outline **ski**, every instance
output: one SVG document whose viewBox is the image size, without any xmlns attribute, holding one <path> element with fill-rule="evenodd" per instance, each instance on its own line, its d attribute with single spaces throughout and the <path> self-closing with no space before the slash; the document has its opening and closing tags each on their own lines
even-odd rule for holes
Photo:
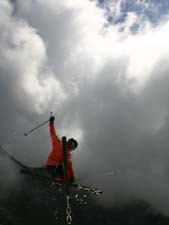
<svg viewBox="0 0 169 225">
<path fill-rule="evenodd" d="M 73 184 L 70 185 L 70 188 L 75 188 L 73 189 L 79 190 L 86 191 L 96 195 L 102 195 L 103 193 L 103 191 L 99 189 L 95 188 L 92 188 L 85 185 L 73 183 Z M 55 181 L 51 183 L 53 184 L 52 185 L 56 187 L 61 187 L 62 189 L 63 185 L 62 183 L 57 183 Z"/>
<path fill-rule="evenodd" d="M 87 191 L 96 195 L 102 195 L 103 193 L 103 191 L 99 189 L 95 188 L 93 188 L 80 184 L 73 183 L 71 186 L 74 188 L 77 188 L 75 189 L 80 190 Z"/>
<path fill-rule="evenodd" d="M 51 185 L 52 186 L 60 187 L 64 189 L 66 188 L 63 187 L 63 183 L 56 182 L 56 180 L 51 179 L 46 172 L 46 169 L 42 168 L 29 168 L 25 167 L 20 170 L 20 172 L 25 174 L 27 175 L 40 177 L 48 181 Z M 76 183 L 74 183 L 69 186 L 73 188 L 74 188 L 78 190 L 87 191 L 97 195 L 102 195 L 103 193 L 103 191 L 96 188 L 93 188 L 82 184 Z"/>
<path fill-rule="evenodd" d="M 66 146 L 67 142 L 65 135 L 63 138 L 62 136 L 62 145 L 63 157 L 63 161 L 64 177 L 64 185 L 65 189 L 66 205 L 66 220 L 67 224 L 72 224 L 72 215 L 71 215 L 72 213 L 70 201 L 70 186 L 68 180 L 68 171 L 67 154 Z"/>
</svg>

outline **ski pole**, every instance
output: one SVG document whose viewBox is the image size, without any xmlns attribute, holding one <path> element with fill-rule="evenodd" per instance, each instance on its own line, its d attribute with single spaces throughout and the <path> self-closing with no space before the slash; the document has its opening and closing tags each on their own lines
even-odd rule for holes
<svg viewBox="0 0 169 225">
<path fill-rule="evenodd" d="M 26 136 L 30 133 L 37 129 L 45 124 L 49 122 L 50 119 L 48 119 L 48 120 L 42 123 L 29 131 L 23 134 Z M 52 115 L 52 111 L 50 114 L 50 118 Z"/>
<path fill-rule="evenodd" d="M 30 133 L 37 129 L 45 124 L 49 122 L 49 118 L 48 120 L 42 123 L 29 131 L 23 134 L 26 136 Z"/>
<path fill-rule="evenodd" d="M 112 170 L 114 171 L 107 172 L 100 175 L 96 175 L 88 178 L 85 180 L 97 179 L 101 177 L 113 175 L 115 175 L 121 172 L 119 171 L 121 170 Z"/>
</svg>

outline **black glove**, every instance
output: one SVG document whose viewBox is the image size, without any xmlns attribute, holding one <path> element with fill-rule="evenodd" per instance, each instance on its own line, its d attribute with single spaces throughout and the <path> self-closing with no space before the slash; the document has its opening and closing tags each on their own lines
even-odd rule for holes
<svg viewBox="0 0 169 225">
<path fill-rule="evenodd" d="M 72 178 L 69 178 L 69 184 L 73 184 L 75 182 L 75 178 L 74 177 L 70 177 Z"/>
<path fill-rule="evenodd" d="M 55 119 L 54 116 L 51 116 L 49 120 L 51 125 L 52 124 L 53 124 Z"/>
</svg>

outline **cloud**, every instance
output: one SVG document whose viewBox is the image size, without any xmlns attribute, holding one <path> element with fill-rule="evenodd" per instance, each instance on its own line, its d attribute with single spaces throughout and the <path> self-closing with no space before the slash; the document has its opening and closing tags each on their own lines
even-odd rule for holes
<svg viewBox="0 0 169 225">
<path fill-rule="evenodd" d="M 53 98 L 53 96 L 56 96 L 55 103 L 51 103 L 51 107 L 58 107 L 66 98 L 66 96 L 62 89 L 63 89 L 59 81 L 54 78 L 50 69 L 47 65 L 46 47 L 44 42 L 38 34 L 36 29 L 28 25 L 26 21 L 13 16 L 13 6 L 7 1 L 1 1 L 1 16 L 2 14 L 0 25 L 1 34 L 0 43 L 1 47 L 0 54 L 0 75 L 1 83 L 0 81 L 1 97 L 1 126 L 2 130 L 1 135 L 1 144 L 4 144 L 8 146 L 11 141 L 14 131 L 18 135 L 25 130 L 30 122 L 29 120 L 29 116 L 35 113 L 40 114 L 44 111 L 47 106 L 46 104 L 50 102 Z M 21 144 L 19 149 L 18 152 L 22 149 Z M 18 126 L 20 131 L 18 133 Z M 59 97 L 59 103 L 57 100 Z M 23 137 L 19 138 L 23 140 Z"/>
<path fill-rule="evenodd" d="M 130 30 L 134 23 L 141 24 L 142 21 L 136 12 L 127 13 L 124 22 L 106 26 L 107 22 L 104 10 L 98 7 L 95 2 L 80 0 L 58 2 L 54 1 L 15 1 L 15 6 L 4 0 L 0 6 L 0 29 L 1 33 L 0 42 L 0 92 L 2 108 L 0 116 L 3 131 L 0 135 L 0 140 L 12 154 L 25 163 L 31 165 L 44 165 L 51 147 L 47 126 L 43 128 L 26 138 L 22 136 L 26 129 L 30 129 L 47 119 L 52 110 L 56 118 L 56 127 L 59 135 L 73 136 L 79 139 L 79 150 L 74 155 L 74 163 L 76 171 L 76 176 L 86 178 L 91 185 L 97 185 L 104 188 L 105 193 L 104 198 L 109 204 L 113 204 L 117 200 L 124 200 L 134 197 L 142 198 L 150 202 L 155 207 L 168 214 L 169 204 L 163 201 L 168 198 L 168 129 L 169 108 L 168 101 L 168 70 L 168 23 L 166 19 L 161 21 L 156 27 L 147 19 L 135 33 Z M 113 177 L 101 177 L 95 180 L 90 177 L 108 172 L 114 169 L 120 169 L 120 174 Z M 121 0 L 117 4 L 117 16 L 122 13 Z"/>
</svg>

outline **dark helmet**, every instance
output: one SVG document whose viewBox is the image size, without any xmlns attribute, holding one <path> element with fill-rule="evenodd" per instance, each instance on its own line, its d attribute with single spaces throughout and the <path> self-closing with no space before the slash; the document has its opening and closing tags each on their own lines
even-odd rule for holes
<svg viewBox="0 0 169 225">
<path fill-rule="evenodd" d="M 71 138 L 68 140 L 69 147 L 70 145 L 71 150 L 75 150 L 78 146 L 78 143 L 75 139 Z"/>
</svg>

